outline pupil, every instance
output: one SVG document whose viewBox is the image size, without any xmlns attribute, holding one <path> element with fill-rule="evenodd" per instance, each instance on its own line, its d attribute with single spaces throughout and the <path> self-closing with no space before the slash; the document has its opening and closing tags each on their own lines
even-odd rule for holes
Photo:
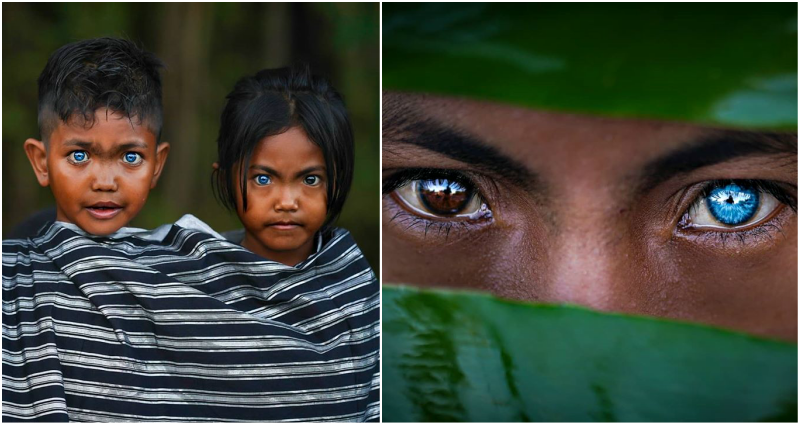
<svg viewBox="0 0 800 425">
<path fill-rule="evenodd" d="M 431 212 L 441 215 L 450 215 L 457 214 L 465 208 L 473 195 L 473 191 L 458 183 L 447 179 L 422 180 L 418 186 L 418 194 L 421 201 Z"/>
</svg>

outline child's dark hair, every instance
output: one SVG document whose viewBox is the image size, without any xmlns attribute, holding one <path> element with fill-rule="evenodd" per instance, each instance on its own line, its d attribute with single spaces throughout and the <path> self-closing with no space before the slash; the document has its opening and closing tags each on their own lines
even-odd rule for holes
<svg viewBox="0 0 800 425">
<path fill-rule="evenodd" d="M 84 125 L 91 127 L 94 122 L 95 110 L 106 106 L 110 111 L 123 114 L 131 121 L 135 118 L 138 124 L 145 125 L 160 139 L 162 123 L 162 86 L 159 71 L 164 65 L 156 56 L 140 48 L 130 41 L 113 38 L 99 38 L 75 42 L 62 46 L 51 55 L 38 80 L 39 90 L 38 121 L 40 136 L 45 142 L 58 125 L 58 120 L 65 122 L 76 115 L 84 120 Z"/>
<path fill-rule="evenodd" d="M 246 174 L 254 148 L 263 138 L 283 133 L 293 127 L 300 127 L 314 144 L 320 148 L 325 159 L 327 176 L 327 216 L 323 226 L 323 230 L 336 220 L 341 211 L 352 182 L 354 162 L 354 145 L 351 124 L 342 98 L 326 79 L 312 74 L 306 66 L 263 70 L 251 77 L 246 77 L 238 81 L 233 90 L 227 97 L 228 101 L 222 113 L 218 144 L 218 165 L 212 176 L 212 185 L 216 196 L 225 207 L 236 212 L 236 194 L 234 170 L 239 163 L 239 178 L 243 209 L 247 210 L 247 199 Z"/>
</svg>

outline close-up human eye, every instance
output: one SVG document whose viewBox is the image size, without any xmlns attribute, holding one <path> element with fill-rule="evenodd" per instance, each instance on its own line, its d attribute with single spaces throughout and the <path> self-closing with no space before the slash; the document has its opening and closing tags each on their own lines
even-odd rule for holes
<svg viewBox="0 0 800 425">
<path fill-rule="evenodd" d="M 440 221 L 473 221 L 489 219 L 492 214 L 476 183 L 465 174 L 457 171 L 436 169 L 406 169 L 393 174 L 384 179 L 384 193 L 392 198 L 402 210 L 395 215 L 409 214 L 424 219 Z"/>
<path fill-rule="evenodd" d="M 260 174 L 254 177 L 254 179 L 255 183 L 260 186 L 264 186 L 270 184 L 272 179 L 268 176 L 264 174 Z"/>
<path fill-rule="evenodd" d="M 72 163 L 79 164 L 83 163 L 87 161 L 89 157 L 87 152 L 79 150 L 80 151 L 74 151 L 69 154 L 69 158 Z"/>
<path fill-rule="evenodd" d="M 123 155 L 123 160 L 126 164 L 131 165 L 137 165 L 141 164 L 143 160 L 143 156 L 141 154 L 134 152 L 128 152 Z"/>
<path fill-rule="evenodd" d="M 303 179 L 304 183 L 310 186 L 316 186 L 320 184 L 322 180 L 320 176 L 314 175 L 311 175 L 307 176 Z"/>
<path fill-rule="evenodd" d="M 682 220 L 682 228 L 699 231 L 732 232 L 754 229 L 769 222 L 776 214 L 786 207 L 796 210 L 796 201 L 786 189 L 774 182 L 759 180 L 716 180 L 707 183 L 685 214 Z"/>
</svg>

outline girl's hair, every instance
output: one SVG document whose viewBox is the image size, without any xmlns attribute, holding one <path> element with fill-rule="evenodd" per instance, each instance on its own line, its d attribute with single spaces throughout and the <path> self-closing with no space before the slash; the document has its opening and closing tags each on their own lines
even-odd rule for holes
<svg viewBox="0 0 800 425">
<path fill-rule="evenodd" d="M 354 145 L 352 129 L 348 114 L 341 96 L 325 78 L 311 74 L 308 66 L 262 70 L 251 77 L 241 78 L 227 97 L 227 103 L 222 113 L 220 130 L 218 138 L 218 166 L 212 174 L 212 184 L 216 198 L 229 210 L 236 211 L 235 180 L 234 169 L 239 163 L 239 179 L 243 210 L 247 210 L 247 185 L 246 174 L 254 148 L 263 138 L 280 134 L 294 127 L 300 127 L 314 144 L 321 149 L 326 162 L 327 183 L 327 216 L 323 226 L 323 231 L 339 216 L 352 183 L 354 162 Z"/>
</svg>

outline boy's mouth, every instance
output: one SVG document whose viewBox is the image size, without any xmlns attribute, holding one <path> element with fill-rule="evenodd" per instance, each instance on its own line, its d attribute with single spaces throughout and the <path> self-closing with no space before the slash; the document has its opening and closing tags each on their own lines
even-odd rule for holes
<svg viewBox="0 0 800 425">
<path fill-rule="evenodd" d="M 122 209 L 122 207 L 115 203 L 111 202 L 99 202 L 85 208 L 94 218 L 103 220 L 110 219 L 117 215 Z"/>
</svg>

